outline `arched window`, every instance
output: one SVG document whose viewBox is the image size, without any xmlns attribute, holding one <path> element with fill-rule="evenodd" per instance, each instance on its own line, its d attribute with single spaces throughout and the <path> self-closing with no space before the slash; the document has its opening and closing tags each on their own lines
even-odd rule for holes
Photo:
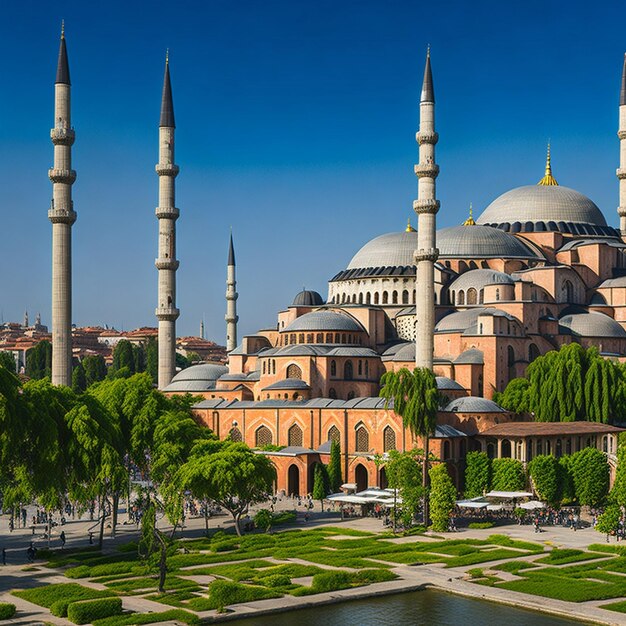
<svg viewBox="0 0 626 626">
<path fill-rule="evenodd" d="M 402 295 L 402 303 L 405 304 L 409 304 L 409 294 L 408 290 L 403 290 Z"/>
<path fill-rule="evenodd" d="M 344 379 L 347 380 L 352 380 L 353 378 L 353 365 L 351 360 L 347 360 L 344 365 Z"/>
<path fill-rule="evenodd" d="M 539 349 L 536 344 L 532 343 L 529 347 L 528 359 L 529 363 L 532 363 L 540 354 Z"/>
<path fill-rule="evenodd" d="M 500 299 L 500 289 L 496 287 L 495 296 L 496 301 L 499 301 Z"/>
<path fill-rule="evenodd" d="M 449 297 L 450 299 L 450 303 L 453 305 L 455 305 L 455 292 L 453 291 L 451 291 Z"/>
<path fill-rule="evenodd" d="M 368 292 L 366 294 L 366 303 L 367 305 L 371 304 L 371 294 L 372 293 Z"/>
<path fill-rule="evenodd" d="M 316 343 L 323 343 L 324 339 L 323 338 L 323 333 L 317 333 L 316 338 Z"/>
<path fill-rule="evenodd" d="M 463 291 L 459 291 L 458 294 L 458 305 L 464 305 L 465 303 L 464 293 Z"/>
<path fill-rule="evenodd" d="M 451 443 L 449 440 L 445 440 L 443 446 L 443 460 L 447 460 L 451 458 Z"/>
<path fill-rule="evenodd" d="M 272 434 L 270 430 L 265 426 L 260 426 L 255 432 L 255 446 L 258 448 L 264 447 L 272 444 Z"/>
<path fill-rule="evenodd" d="M 514 365 L 515 361 L 515 354 L 514 349 L 512 346 L 508 346 L 507 351 L 507 361 L 508 367 L 512 367 Z"/>
<path fill-rule="evenodd" d="M 359 293 L 358 299 L 358 303 L 361 304 L 363 304 L 363 294 L 361 293 Z"/>
<path fill-rule="evenodd" d="M 358 376 L 362 376 L 362 360 L 359 359 L 358 362 Z"/>
<path fill-rule="evenodd" d="M 347 400 L 351 400 L 355 398 L 356 395 L 354 391 L 352 390 L 348 393 L 347 398 Z"/>
<path fill-rule="evenodd" d="M 264 360 L 262 364 L 262 373 L 265 374 L 266 374 L 266 361 Z"/>
<path fill-rule="evenodd" d="M 333 337 L 332 333 L 326 333 L 326 343 L 333 343 Z"/>
<path fill-rule="evenodd" d="M 334 343 L 338 343 L 337 344 L 341 343 L 341 338 L 339 333 L 335 333 L 334 338 Z"/>
<path fill-rule="evenodd" d="M 379 294 L 380 293 L 376 292 L 374 294 L 374 304 L 377 305 L 379 304 Z"/>
<path fill-rule="evenodd" d="M 340 433 L 339 429 L 335 426 L 333 426 L 329 429 L 328 434 L 328 440 L 330 441 L 334 441 L 338 443 L 340 443 Z"/>
<path fill-rule="evenodd" d="M 368 379 L 369 377 L 369 361 L 366 360 L 365 363 L 365 378 Z"/>
<path fill-rule="evenodd" d="M 308 333 L 306 337 L 306 343 L 309 344 L 313 343 L 313 333 Z"/>
<path fill-rule="evenodd" d="M 388 304 L 388 293 L 387 291 L 383 291 L 382 298 L 382 304 Z"/>
<path fill-rule="evenodd" d="M 415 304 L 416 302 L 416 291 L 417 290 L 413 289 L 412 294 L 412 304 Z"/>
<path fill-rule="evenodd" d="M 297 424 L 293 424 L 288 431 L 288 445 L 292 446 L 303 447 L 303 432 L 301 428 Z"/>
<path fill-rule="evenodd" d="M 356 302 L 356 294 L 353 294 L 352 297 L 352 303 L 355 304 Z"/>
<path fill-rule="evenodd" d="M 568 303 L 573 303 L 574 299 L 574 290 L 572 282 L 568 280 L 566 280 L 563 286 L 565 301 Z"/>
<path fill-rule="evenodd" d="M 302 333 L 301 332 L 298 336 L 298 342 L 301 344 L 303 344 L 305 340 L 305 335 Z"/>
<path fill-rule="evenodd" d="M 467 304 L 469 305 L 473 305 L 477 304 L 477 293 L 476 289 L 472 287 L 468 289 L 467 294 Z"/>
<path fill-rule="evenodd" d="M 272 360 L 272 373 L 275 374 L 276 374 L 276 361 L 274 360 Z"/>
<path fill-rule="evenodd" d="M 393 304 L 397 304 L 398 302 L 398 293 L 395 289 L 392 293 L 392 302 Z"/>
<path fill-rule="evenodd" d="M 361 422 L 356 428 L 356 437 L 355 452 L 369 452 L 369 434 L 367 430 Z"/>
<path fill-rule="evenodd" d="M 232 442 L 242 442 L 242 439 L 243 440 L 241 431 L 236 427 L 233 427 L 230 431 L 229 436 Z"/>
<path fill-rule="evenodd" d="M 480 289 L 479 294 L 479 304 L 483 304 L 484 302 L 484 289 Z"/>
<path fill-rule="evenodd" d="M 330 367 L 330 375 L 332 376 L 336 376 L 336 362 L 335 360 L 331 360 Z"/>
<path fill-rule="evenodd" d="M 393 451 L 391 450 L 396 450 L 396 435 L 394 430 L 390 426 L 386 426 L 383 432 L 383 444 L 384 452 Z"/>
<path fill-rule="evenodd" d="M 292 364 L 288 366 L 287 371 L 287 378 L 300 379 L 302 379 L 302 372 L 299 366 L 295 365 L 296 364 Z"/>
<path fill-rule="evenodd" d="M 329 398 L 332 399 L 337 399 L 337 394 L 335 389 L 334 388 L 330 388 L 329 391 Z"/>
</svg>

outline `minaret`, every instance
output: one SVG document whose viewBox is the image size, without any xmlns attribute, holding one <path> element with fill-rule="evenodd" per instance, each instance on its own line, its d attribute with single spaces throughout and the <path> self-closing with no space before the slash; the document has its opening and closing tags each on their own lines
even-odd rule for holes
<svg viewBox="0 0 626 626">
<path fill-rule="evenodd" d="M 619 107 L 619 126 L 618 135 L 620 142 L 620 165 L 616 172 L 617 177 L 619 180 L 619 206 L 617 210 L 620 220 L 620 230 L 622 239 L 626 239 L 626 55 L 625 53 L 623 67 Z"/>
<path fill-rule="evenodd" d="M 202 319 L 200 325 L 200 338 L 203 339 L 205 338 L 205 330 L 204 319 Z"/>
<path fill-rule="evenodd" d="M 29 326 L 29 318 L 28 311 L 25 311 L 23 321 L 23 327 L 26 328 Z"/>
<path fill-rule="evenodd" d="M 428 49 L 420 102 L 420 126 L 416 138 L 419 148 L 419 163 L 414 167 L 418 180 L 418 198 L 414 203 L 414 209 L 418 216 L 418 241 L 415 259 L 417 268 L 416 277 L 416 367 L 433 367 L 435 313 L 434 292 L 434 264 L 438 257 L 438 251 L 436 247 L 436 217 L 440 204 L 436 197 L 436 186 L 435 182 L 440 169 L 435 163 L 435 146 L 438 140 L 438 135 L 435 131 L 434 93 L 430 59 L 430 51 Z"/>
<path fill-rule="evenodd" d="M 227 285 L 226 298 L 227 304 L 225 317 L 227 329 L 226 345 L 227 353 L 237 347 L 237 326 L 238 318 L 236 310 L 236 302 L 238 298 L 238 294 L 236 291 L 236 267 L 232 233 L 231 231 L 229 246 L 227 269 Z"/>
<path fill-rule="evenodd" d="M 175 126 L 173 104 L 170 79 L 168 54 L 166 57 L 159 128 L 159 161 L 155 168 L 159 178 L 159 204 L 156 210 L 159 226 L 158 257 L 155 262 L 158 272 L 158 305 L 156 311 L 158 322 L 158 388 L 163 389 L 168 385 L 175 374 L 176 352 L 176 339 L 175 322 L 179 315 L 179 311 L 176 307 L 176 273 L 179 263 L 176 259 L 176 237 L 175 224 L 179 214 L 179 209 L 175 207 L 175 179 L 179 172 L 179 167 L 174 164 L 174 144 Z"/>
<path fill-rule="evenodd" d="M 48 173 L 53 186 L 53 196 L 48 216 L 52 224 L 52 384 L 71 386 L 72 364 L 72 345 L 71 322 L 72 296 L 71 277 L 71 228 L 76 219 L 71 194 L 72 185 L 76 178 L 76 173 L 71 167 L 71 147 L 74 143 L 75 135 L 71 123 L 71 87 L 64 29 L 62 25 L 61 37 L 55 85 L 55 109 L 54 126 L 51 130 L 50 134 L 54 149 L 54 164 Z"/>
</svg>

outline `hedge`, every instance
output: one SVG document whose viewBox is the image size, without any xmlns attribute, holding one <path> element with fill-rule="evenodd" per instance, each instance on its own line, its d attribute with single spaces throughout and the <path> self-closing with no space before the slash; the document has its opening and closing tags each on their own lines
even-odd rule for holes
<svg viewBox="0 0 626 626">
<path fill-rule="evenodd" d="M 113 597 L 93 600 L 82 601 L 71 603 L 68 607 L 67 616 L 70 621 L 76 624 L 90 624 L 95 620 L 121 614 L 122 610 L 122 602 L 121 598 Z"/>
<path fill-rule="evenodd" d="M 46 608 L 51 608 L 52 605 L 59 600 L 65 600 L 71 602 L 90 599 L 110 597 L 115 595 L 112 591 L 98 590 L 85 587 L 75 583 L 60 583 L 58 584 L 52 584 L 25 590 L 13 591 L 12 594 L 25 600 Z"/>
<path fill-rule="evenodd" d="M 135 613 L 128 615 L 119 615 L 102 619 L 99 619 L 94 622 L 94 626 L 132 626 L 157 623 L 167 621 L 174 621 L 179 622 L 193 626 L 200 624 L 200 619 L 195 615 L 189 612 L 179 609 L 174 609 L 163 612 L 139 614 Z"/>
<path fill-rule="evenodd" d="M 495 526 L 495 522 L 471 522 L 468 526 L 469 529 L 487 529 L 491 528 Z"/>
<path fill-rule="evenodd" d="M 0 620 L 11 619 L 15 614 L 16 610 L 16 606 L 11 603 L 0 602 Z"/>
</svg>

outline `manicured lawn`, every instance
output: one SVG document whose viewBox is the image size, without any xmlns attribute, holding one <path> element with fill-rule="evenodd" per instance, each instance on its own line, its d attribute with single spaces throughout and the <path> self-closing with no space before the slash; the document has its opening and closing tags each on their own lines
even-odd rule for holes
<svg viewBox="0 0 626 626">
<path fill-rule="evenodd" d="M 601 558 L 605 558 L 609 555 L 597 553 L 586 552 L 582 550 L 574 549 L 553 549 L 548 555 L 539 559 L 535 560 L 535 563 L 553 565 L 560 565 L 574 562 L 578 562 Z"/>
<path fill-rule="evenodd" d="M 13 595 L 43 607 L 50 608 L 57 600 L 66 600 L 70 602 L 91 599 L 115 596 L 113 592 L 106 590 L 96 590 L 74 583 L 61 583 L 59 584 L 52 584 L 25 590 L 17 591 L 12 591 Z"/>
</svg>

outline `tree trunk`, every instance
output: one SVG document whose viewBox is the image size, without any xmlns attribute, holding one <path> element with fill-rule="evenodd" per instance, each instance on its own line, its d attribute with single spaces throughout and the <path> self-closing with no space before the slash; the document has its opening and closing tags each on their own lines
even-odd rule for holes
<svg viewBox="0 0 626 626">
<path fill-rule="evenodd" d="M 242 513 L 240 512 L 238 513 L 233 513 L 233 516 L 235 525 L 235 529 L 238 536 L 242 536 L 241 530 L 240 527 L 240 518 Z"/>
<path fill-rule="evenodd" d="M 159 584 L 158 589 L 160 593 L 164 593 L 165 589 L 165 581 L 167 570 L 167 547 L 161 536 L 159 538 L 161 545 L 161 550 L 159 566 Z"/>
<path fill-rule="evenodd" d="M 321 505 L 321 509 L 323 513 L 324 511 L 324 500 L 322 499 L 320 501 Z"/>
<path fill-rule="evenodd" d="M 104 528 L 105 524 L 106 512 L 106 499 L 104 495 L 103 495 L 100 501 L 100 510 L 101 516 L 99 534 L 98 545 L 98 549 L 102 550 L 103 546 Z"/>
<path fill-rule="evenodd" d="M 424 437 L 424 446 L 423 469 L 422 467 L 423 475 L 423 482 L 422 480 L 424 490 L 423 509 L 423 518 L 424 524 L 427 528 L 430 522 L 429 515 L 429 500 L 427 492 L 428 485 L 429 451 L 429 436 L 427 433 Z"/>
<path fill-rule="evenodd" d="M 208 522 L 208 502 L 206 502 L 204 508 L 205 529 L 205 531 L 208 537 L 208 529 L 209 531 Z"/>
<path fill-rule="evenodd" d="M 120 498 L 120 494 L 116 491 L 113 495 L 112 504 L 112 524 L 111 537 L 115 537 L 117 521 L 118 517 L 118 510 Z"/>
</svg>

